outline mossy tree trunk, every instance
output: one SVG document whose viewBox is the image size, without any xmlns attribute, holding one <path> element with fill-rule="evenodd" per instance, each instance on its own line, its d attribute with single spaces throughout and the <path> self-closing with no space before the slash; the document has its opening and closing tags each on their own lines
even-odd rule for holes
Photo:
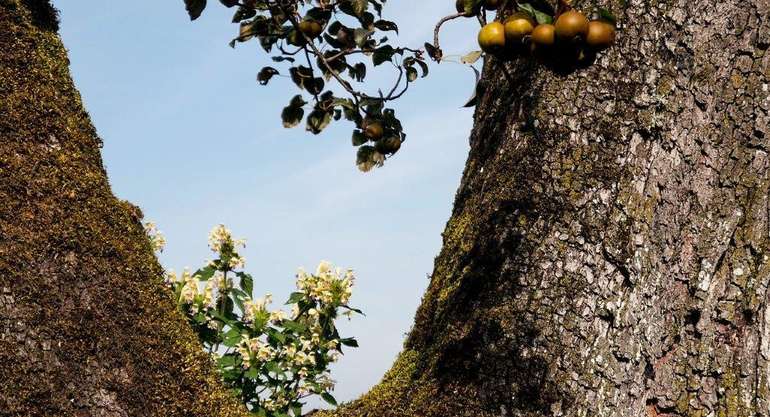
<svg viewBox="0 0 770 417">
<path fill-rule="evenodd" d="M 245 416 L 244 409 L 225 393 L 191 329 L 175 308 L 162 283 L 162 273 L 144 233 L 138 209 L 113 197 L 102 165 L 99 140 L 69 76 L 67 55 L 57 34 L 56 14 L 46 0 L 0 0 L 0 223 L 0 416 Z"/>
<path fill-rule="evenodd" d="M 430 283 L 401 357 L 379 386 L 341 413 L 345 416 L 723 416 L 770 416 L 770 306 L 767 289 L 770 282 L 768 189 L 770 185 L 770 2 L 766 0 L 630 1 L 578 2 L 583 10 L 599 4 L 612 9 L 622 22 L 617 45 L 602 55 L 591 68 L 558 74 L 525 58 L 506 63 L 493 58 L 485 63 L 469 158 Z"/>
<path fill-rule="evenodd" d="M 770 402 L 769 202 L 770 174 L 770 4 L 769 0 L 673 1 L 630 0 L 625 4 L 605 2 L 623 21 L 618 44 L 589 68 L 560 75 L 528 60 L 486 62 L 468 162 L 430 284 L 402 354 L 379 386 L 336 414 L 343 416 L 769 416 Z M 11 415 L 236 415 L 239 411 L 219 389 L 192 335 L 161 290 L 158 267 L 143 236 L 136 209 L 112 197 L 100 160 L 97 138 L 68 75 L 66 58 L 44 1 L 0 0 L 0 219 L 0 376 L 0 413 Z"/>
</svg>

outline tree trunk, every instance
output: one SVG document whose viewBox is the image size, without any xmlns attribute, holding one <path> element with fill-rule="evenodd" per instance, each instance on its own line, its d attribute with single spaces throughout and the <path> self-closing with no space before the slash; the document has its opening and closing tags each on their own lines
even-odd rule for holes
<svg viewBox="0 0 770 417">
<path fill-rule="evenodd" d="M 197 339 L 162 286 L 162 273 L 141 226 L 139 209 L 113 197 L 101 161 L 99 140 L 69 76 L 67 55 L 57 34 L 56 14 L 46 0 L 0 0 L 0 223 L 0 416 L 246 416 L 244 409 L 223 390 Z"/>
<path fill-rule="evenodd" d="M 470 154 L 432 278 L 401 357 L 379 386 L 341 412 L 342 416 L 725 416 L 770 416 L 770 304 L 767 291 L 770 280 L 768 207 L 770 132 L 770 1 L 764 0 L 649 1 L 629 0 L 624 6 L 604 1 L 621 19 L 618 44 L 601 55 L 595 65 L 571 72 L 555 72 L 524 58 L 505 63 L 491 57 L 485 64 Z"/>
<path fill-rule="evenodd" d="M 623 23 L 617 44 L 588 68 L 560 74 L 528 59 L 486 61 L 468 162 L 430 284 L 402 354 L 379 386 L 335 414 L 342 417 L 365 416 L 694 416 L 770 416 L 770 265 L 769 140 L 770 136 L 770 0 L 721 0 L 661 2 L 631 0 L 610 5 Z M 0 0 L 0 236 L 0 361 L 0 413 L 11 415 L 235 415 L 238 411 L 221 391 L 193 336 L 160 288 L 159 269 L 140 228 L 137 209 L 112 197 L 99 157 L 98 141 L 68 76 L 64 53 L 42 1 Z"/>
</svg>

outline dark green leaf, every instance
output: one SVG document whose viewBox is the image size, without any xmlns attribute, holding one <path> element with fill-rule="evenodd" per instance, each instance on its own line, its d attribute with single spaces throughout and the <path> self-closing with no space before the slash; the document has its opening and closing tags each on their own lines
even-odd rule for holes
<svg viewBox="0 0 770 417">
<path fill-rule="evenodd" d="M 194 276 L 198 276 L 199 280 L 206 281 L 210 279 L 213 276 L 216 271 L 215 267 L 210 266 L 206 266 L 206 267 L 200 269 L 196 271 L 193 275 Z"/>
<path fill-rule="evenodd" d="M 250 297 L 253 292 L 253 278 L 251 275 L 244 273 L 240 272 L 236 274 L 240 279 L 240 288 Z"/>
<path fill-rule="evenodd" d="M 374 22 L 374 26 L 378 29 L 382 31 L 394 31 L 398 34 L 398 27 L 396 23 L 390 21 L 382 20 L 377 20 L 379 21 Z"/>
<path fill-rule="evenodd" d="M 297 95 L 291 100 L 290 105 L 284 108 L 281 115 L 284 127 L 289 128 L 293 127 L 299 124 L 304 116 L 304 109 L 302 108 L 306 103 L 303 99 L 301 95 Z"/>
<path fill-rule="evenodd" d="M 233 328 L 224 334 L 223 344 L 227 347 L 234 347 L 240 342 L 241 338 L 241 332 L 237 329 Z"/>
<path fill-rule="evenodd" d="M 233 17 L 232 22 L 235 23 L 239 23 L 244 20 L 249 19 L 256 16 L 256 10 L 247 8 L 240 7 L 236 12 Z"/>
<path fill-rule="evenodd" d="M 353 347 L 359 347 L 357 340 L 354 338 L 345 338 L 339 340 L 342 345 Z"/>
<path fill-rule="evenodd" d="M 389 45 L 385 45 L 375 50 L 372 58 L 373 60 L 373 64 L 376 66 L 388 61 L 391 61 L 393 55 L 394 55 L 395 51 L 393 47 Z"/>
<path fill-rule="evenodd" d="M 305 298 L 305 294 L 301 292 L 293 292 L 286 303 L 287 305 L 291 304 L 295 304 L 301 300 Z"/>
<path fill-rule="evenodd" d="M 352 135 L 352 142 L 353 146 L 359 146 L 364 144 L 370 140 L 359 130 L 355 130 Z"/>
<path fill-rule="evenodd" d="M 597 8 L 597 13 L 600 19 L 604 20 L 614 25 L 618 22 L 616 18 L 612 13 L 612 12 L 607 9 L 603 8 Z"/>
<path fill-rule="evenodd" d="M 528 3 L 519 4 L 519 9 L 524 11 L 528 13 L 534 17 L 538 24 L 549 24 L 553 22 L 553 17 L 547 13 L 546 13 L 535 8 L 532 4 Z"/>
<path fill-rule="evenodd" d="M 272 77 L 279 74 L 278 70 L 272 67 L 263 67 L 257 75 L 257 79 L 260 85 L 267 85 Z"/>
<path fill-rule="evenodd" d="M 434 46 L 435 45 L 425 42 L 424 46 L 428 54 L 432 59 L 436 61 L 440 61 L 442 57 L 442 51 Z"/>
<path fill-rule="evenodd" d="M 291 320 L 283 320 L 282 324 L 284 328 L 291 331 L 295 333 L 304 333 L 306 330 L 306 326 L 295 321 Z"/>
<path fill-rule="evenodd" d="M 196 20 L 202 13 L 206 6 L 206 0 L 184 0 L 185 2 L 186 9 L 189 15 L 191 20 Z"/>
<path fill-rule="evenodd" d="M 328 403 L 332 405 L 337 406 L 338 405 L 336 400 L 332 395 L 327 392 L 325 392 L 321 394 L 321 397 Z"/>
<path fill-rule="evenodd" d="M 306 129 L 314 134 L 318 134 L 322 131 L 328 126 L 331 121 L 332 117 L 332 112 L 320 109 L 315 109 L 308 115 L 307 120 L 307 125 Z"/>
<path fill-rule="evenodd" d="M 407 81 L 412 82 L 418 78 L 418 74 L 417 70 L 413 67 L 408 67 L 406 68 L 407 72 Z"/>
</svg>

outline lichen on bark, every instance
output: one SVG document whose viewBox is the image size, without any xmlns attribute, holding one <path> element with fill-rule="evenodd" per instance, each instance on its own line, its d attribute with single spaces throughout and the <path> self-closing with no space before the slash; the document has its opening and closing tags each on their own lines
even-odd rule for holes
<svg viewBox="0 0 770 417">
<path fill-rule="evenodd" d="M 770 3 L 764 0 L 745 1 L 663 2 L 632 0 L 625 2 L 580 2 L 580 8 L 609 7 L 621 20 L 618 43 L 588 68 L 556 73 L 525 58 L 506 62 L 490 57 L 485 63 L 469 158 L 444 237 L 444 245 L 406 345 L 416 369 L 403 399 L 384 405 L 365 396 L 340 414 L 346 416 L 430 416 L 455 415 L 553 416 L 767 416 L 770 411 L 770 323 L 768 241 L 768 157 L 770 133 Z"/>
</svg>

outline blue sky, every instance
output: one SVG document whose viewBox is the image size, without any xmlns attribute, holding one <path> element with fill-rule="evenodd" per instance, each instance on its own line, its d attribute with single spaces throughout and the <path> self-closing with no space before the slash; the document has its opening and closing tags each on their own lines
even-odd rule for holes
<svg viewBox="0 0 770 417">
<path fill-rule="evenodd" d="M 290 81 L 278 77 L 266 87 L 256 84 L 256 72 L 270 61 L 256 43 L 243 44 L 234 50 L 226 46 L 238 27 L 229 23 L 232 13 L 213 0 L 201 20 L 189 22 L 181 0 L 116 2 L 73 0 L 54 0 L 62 15 L 62 37 L 70 53 L 72 74 L 104 143 L 103 157 L 115 194 L 143 208 L 145 218 L 156 222 L 169 242 L 160 259 L 166 268 L 197 267 L 210 256 L 205 239 L 213 225 L 223 223 L 249 242 L 244 252 L 248 269 L 256 278 L 255 293 L 271 292 L 277 301 L 285 300 L 294 285 L 294 273 L 300 265 L 312 270 L 322 258 L 356 270 L 358 278 L 352 302 L 368 314 L 341 324 L 343 334 L 358 337 L 361 348 L 349 351 L 333 371 L 339 385 L 335 393 L 339 400 L 352 400 L 377 382 L 399 352 L 427 283 L 464 165 L 472 119 L 472 110 L 461 108 L 473 89 L 473 75 L 467 68 L 456 64 L 431 65 L 432 76 L 413 85 L 406 97 L 394 105 L 409 137 L 400 152 L 382 168 L 363 175 L 354 167 L 355 149 L 350 144 L 351 125 L 339 122 L 317 137 L 304 131 L 304 126 L 288 130 L 281 127 L 279 112 L 297 91 Z M 400 23 L 399 44 L 415 47 L 432 38 L 433 25 L 442 16 L 453 12 L 452 0 L 391 1 L 386 4 L 385 17 Z M 446 54 L 464 54 L 474 49 L 477 26 L 468 20 L 451 25 L 442 40 Z M 387 74 L 375 75 L 371 81 L 382 81 Z"/>
</svg>

